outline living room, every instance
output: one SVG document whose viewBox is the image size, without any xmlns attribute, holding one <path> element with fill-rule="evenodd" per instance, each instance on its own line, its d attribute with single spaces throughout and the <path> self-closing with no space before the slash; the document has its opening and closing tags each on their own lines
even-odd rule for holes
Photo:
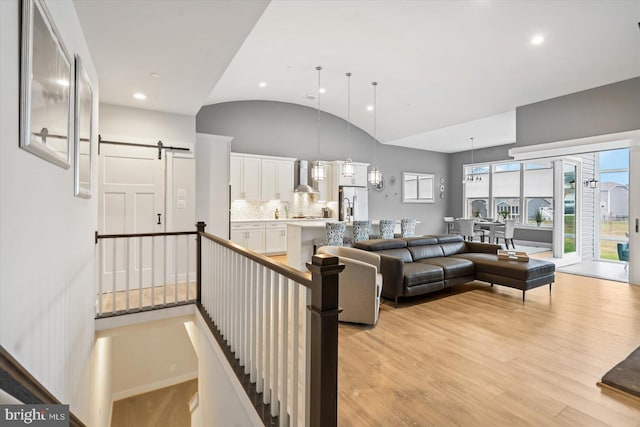
<svg viewBox="0 0 640 427">
<path fill-rule="evenodd" d="M 310 2 L 91 2 L 45 1 L 70 50 L 82 55 L 94 89 L 94 166 L 98 166 L 97 133 L 131 142 L 142 141 L 197 148 L 197 133 L 232 138 L 232 152 L 309 160 L 343 161 L 346 157 L 378 167 L 387 181 L 382 192 L 369 191 L 370 218 L 418 218 L 418 234 L 441 234 L 445 229 L 444 216 L 465 217 L 464 166 L 480 163 L 567 157 L 619 148 L 629 148 L 629 194 L 640 184 L 640 103 L 639 2 Z M 529 291 L 524 306 L 516 290 L 474 282 L 441 294 L 382 305 L 380 322 L 372 329 L 345 324 L 340 326 L 340 425 L 432 425 L 579 424 L 638 425 L 640 406 L 636 401 L 595 386 L 604 373 L 638 346 L 637 315 L 639 300 L 640 254 L 629 252 L 628 285 L 558 273 L 552 296 L 545 287 Z M 2 260 L 1 343 L 88 420 L 90 411 L 80 370 L 90 367 L 94 333 L 85 326 L 93 317 L 96 282 L 94 232 L 99 229 L 98 170 L 94 170 L 93 199 L 72 197 L 72 171 L 50 165 L 19 148 L 19 1 L 2 1 L 2 145 L 1 152 Z M 403 204 L 400 177 L 404 171 L 429 173 L 443 179 L 444 196 L 429 204 Z M 167 231 L 193 227 L 198 200 L 192 187 L 181 200 L 174 182 L 171 193 L 186 204 L 166 210 Z M 629 246 L 640 246 L 634 219 L 640 216 L 640 201 L 629 197 Z M 42 343 L 40 337 L 57 332 L 50 325 L 63 325 L 73 339 L 64 344 Z M 176 170 L 188 171 L 195 158 L 174 156 Z M 35 316 L 29 302 L 24 294 L 44 296 Z M 318 109 L 317 66 L 322 66 L 323 95 Z M 60 313 L 80 300 L 83 312 L 73 315 Z M 56 225 L 43 233 L 43 211 Z M 375 115 L 366 106 L 373 106 L 373 81 L 378 81 Z M 227 188 L 223 178 L 216 189 L 224 201 Z M 208 224 L 226 232 L 228 221 Z M 349 93 L 345 72 L 353 72 Z M 134 91 L 144 93 L 146 100 L 133 98 Z M 39 355 L 52 354 L 49 362 Z"/>
</svg>

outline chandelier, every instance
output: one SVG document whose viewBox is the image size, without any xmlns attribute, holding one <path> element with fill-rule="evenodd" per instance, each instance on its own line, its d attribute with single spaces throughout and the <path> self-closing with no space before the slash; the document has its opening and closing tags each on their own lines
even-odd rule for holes
<svg viewBox="0 0 640 427">
<path fill-rule="evenodd" d="M 474 165 L 474 139 L 475 138 L 471 137 L 471 164 L 470 173 L 466 174 L 462 182 L 463 184 L 475 182 L 482 182 L 481 168 Z"/>
</svg>

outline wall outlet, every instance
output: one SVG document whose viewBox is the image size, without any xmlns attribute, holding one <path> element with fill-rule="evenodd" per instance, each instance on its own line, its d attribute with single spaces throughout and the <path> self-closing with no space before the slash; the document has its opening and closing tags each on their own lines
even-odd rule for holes
<svg viewBox="0 0 640 427">
<path fill-rule="evenodd" d="M 174 364 L 170 364 L 169 366 L 169 370 L 171 373 L 175 372 L 176 369 L 176 365 Z"/>
</svg>

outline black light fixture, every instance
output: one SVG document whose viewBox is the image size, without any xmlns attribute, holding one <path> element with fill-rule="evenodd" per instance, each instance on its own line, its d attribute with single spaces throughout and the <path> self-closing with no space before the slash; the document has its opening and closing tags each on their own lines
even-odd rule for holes
<svg viewBox="0 0 640 427">
<path fill-rule="evenodd" d="M 593 178 L 587 179 L 589 180 L 584 181 L 584 186 L 587 188 L 589 188 L 593 189 L 597 188 L 599 181 L 592 177 Z"/>
</svg>

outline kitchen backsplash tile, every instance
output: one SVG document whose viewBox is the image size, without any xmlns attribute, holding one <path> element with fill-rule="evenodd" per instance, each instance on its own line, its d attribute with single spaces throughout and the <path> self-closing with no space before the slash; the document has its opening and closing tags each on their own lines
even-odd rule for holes
<svg viewBox="0 0 640 427">
<path fill-rule="evenodd" d="M 280 218 L 291 218 L 295 216 L 322 216 L 321 208 L 326 207 L 326 202 L 318 202 L 314 201 L 307 195 L 295 194 L 292 202 L 271 201 L 267 202 L 254 202 L 237 200 L 232 202 L 231 207 L 231 220 L 262 219 L 270 219 L 274 218 L 275 209 L 278 209 Z"/>
</svg>

